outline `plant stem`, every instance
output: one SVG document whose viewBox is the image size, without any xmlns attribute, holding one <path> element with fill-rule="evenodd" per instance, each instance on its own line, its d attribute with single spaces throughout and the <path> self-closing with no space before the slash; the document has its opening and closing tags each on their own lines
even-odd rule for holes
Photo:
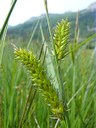
<svg viewBox="0 0 96 128">
<path fill-rule="evenodd" d="M 25 117 L 27 114 L 28 116 L 28 113 L 31 107 L 36 94 L 36 89 L 35 91 L 32 98 L 31 103 L 29 105 L 28 109 L 26 110 L 28 104 L 30 100 L 32 91 L 32 87 L 31 85 L 29 92 L 28 98 L 27 98 L 25 106 L 23 111 L 19 125 L 19 128 L 22 128 L 23 124 L 23 122 L 24 124 L 26 120 Z"/>
<path fill-rule="evenodd" d="M 64 102 L 64 109 L 66 109 L 65 112 L 66 111 L 64 114 L 66 115 L 66 116 L 68 124 L 68 127 L 70 128 L 70 124 L 68 112 L 66 110 L 67 110 L 67 105 L 66 102 L 64 94 L 64 90 L 63 85 L 62 77 L 59 64 L 57 57 L 55 47 L 55 43 L 54 45 L 53 40 L 51 28 L 49 17 L 48 9 L 47 4 L 47 0 L 44 0 L 45 9 L 46 11 L 46 15 L 48 26 L 50 36 L 52 44 L 51 43 L 52 47 L 52 48 L 54 52 L 54 56 L 56 67 L 56 73 L 59 84 L 59 88 L 60 94 L 59 92 L 60 98 L 60 99 L 62 102 L 63 104 Z M 65 114 L 65 113 L 66 113 L 67 114 Z"/>
<path fill-rule="evenodd" d="M 14 8 L 17 1 L 18 0 L 14 0 L 14 1 L 10 9 L 6 19 L 0 33 L 0 39 L 1 39 L 5 29 L 8 22 L 11 14 Z"/>
</svg>

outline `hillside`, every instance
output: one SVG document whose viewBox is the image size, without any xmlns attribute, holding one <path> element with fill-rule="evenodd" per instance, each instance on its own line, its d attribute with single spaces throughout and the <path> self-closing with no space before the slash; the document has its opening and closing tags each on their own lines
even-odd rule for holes
<svg viewBox="0 0 96 128">
<path fill-rule="evenodd" d="M 12 39 L 16 39 L 16 40 L 20 38 L 24 40 L 28 39 L 29 38 L 30 38 L 32 32 L 37 23 L 38 22 L 39 22 L 36 30 L 34 35 L 34 39 L 38 39 L 37 38 L 41 39 L 40 30 L 40 24 L 41 24 L 46 38 L 48 38 L 49 33 L 48 31 L 48 27 L 47 23 L 46 16 L 45 14 L 42 15 L 38 17 L 35 17 L 31 18 L 27 21 L 22 24 L 16 25 L 18 26 L 10 27 L 8 30 L 7 36 Z M 84 38 L 89 36 L 93 34 L 95 31 L 95 26 L 96 16 L 95 12 L 96 14 L 96 9 L 92 9 L 96 7 L 95 5 L 94 7 L 92 3 L 89 7 L 83 10 L 79 11 L 79 26 L 80 38 Z M 60 14 L 49 14 L 50 20 L 52 30 L 52 32 L 54 28 L 57 22 L 58 22 L 62 19 L 64 19 L 68 18 L 68 19 L 71 23 L 71 37 L 74 37 L 75 25 L 76 18 L 77 12 L 66 12 L 68 13 Z M 96 3 L 94 3 L 95 4 L 96 6 Z"/>
</svg>

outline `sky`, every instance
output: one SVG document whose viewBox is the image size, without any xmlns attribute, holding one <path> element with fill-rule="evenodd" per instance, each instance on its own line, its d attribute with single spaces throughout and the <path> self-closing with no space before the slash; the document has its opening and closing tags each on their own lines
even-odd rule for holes
<svg viewBox="0 0 96 128">
<path fill-rule="evenodd" d="M 9 21 L 9 25 L 13 26 L 24 22 L 32 17 L 36 16 L 40 16 L 40 15 L 45 13 L 44 2 L 44 0 L 17 0 L 16 6 L 15 7 L 12 13 Z M 69 11 L 76 11 L 84 9 L 90 5 L 91 3 L 96 2 L 96 0 L 47 0 L 48 4 L 48 7 L 49 13 L 63 13 Z M 10 8 L 10 6 L 12 2 L 12 0 L 0 0 L 0 28 L 1 28 L 7 15 L 8 11 Z"/>
</svg>

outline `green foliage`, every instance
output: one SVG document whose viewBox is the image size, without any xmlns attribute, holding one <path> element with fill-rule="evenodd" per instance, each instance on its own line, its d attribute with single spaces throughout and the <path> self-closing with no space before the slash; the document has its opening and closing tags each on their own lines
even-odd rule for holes
<svg viewBox="0 0 96 128">
<path fill-rule="evenodd" d="M 11 35 L 13 40 L 13 34 L 16 41 L 14 47 L 15 47 L 15 51 L 13 51 L 13 47 L 10 43 L 10 40 L 5 42 L 6 32 L 1 34 L 3 38 L 0 41 L 0 47 L 1 51 L 0 58 L 0 119 L 0 128 L 61 128 L 96 128 L 96 82 L 96 72 L 95 68 L 96 64 L 96 58 L 95 60 L 96 53 L 92 50 L 86 49 L 84 45 L 96 37 L 96 34 L 89 37 L 80 43 L 75 42 L 74 44 L 71 44 L 71 48 L 68 53 L 67 53 L 67 49 L 69 42 L 69 35 L 73 36 L 75 23 L 75 19 L 76 13 L 67 13 L 65 17 L 69 16 L 68 17 L 69 20 L 63 20 L 59 23 L 58 23 L 56 28 L 54 32 L 54 40 L 52 34 L 51 29 L 57 21 L 60 21 L 61 17 L 64 18 L 64 15 L 59 15 L 55 17 L 54 15 L 48 15 L 47 1 L 45 0 L 46 7 L 47 11 L 47 18 L 48 26 L 45 21 L 46 21 L 45 16 L 42 16 L 42 20 L 41 24 L 43 24 L 40 34 L 38 27 L 38 25 L 34 24 L 34 29 L 29 42 L 27 46 L 25 40 L 22 42 L 22 37 L 19 39 L 18 37 L 22 36 L 22 31 L 25 31 L 24 26 L 21 25 L 17 27 L 20 33 L 16 37 L 15 32 Z M 93 18 L 95 13 L 87 12 L 84 10 L 80 12 L 79 23 L 80 33 L 82 33 L 82 37 L 87 38 L 84 36 L 87 36 L 86 25 L 93 26 Z M 28 32 L 28 26 L 32 25 L 33 21 L 29 25 L 29 20 L 26 25 L 26 30 L 27 28 L 26 34 L 23 35 L 26 38 L 30 36 Z M 37 37 L 41 34 L 43 45 L 42 49 L 45 49 L 40 51 L 41 44 L 36 43 L 42 41 Z M 50 39 L 51 39 L 50 44 L 46 41 L 46 37 L 48 37 L 50 32 Z M 24 68 L 22 68 L 22 65 L 16 61 L 16 59 L 20 61 L 26 68 Z M 19 47 L 25 47 L 25 49 L 22 48 L 18 49 L 15 46 L 15 45 Z M 69 21 L 73 21 L 71 23 L 71 30 Z M 36 39 L 33 42 L 33 35 Z M 54 55 L 51 55 L 53 49 Z M 18 38 L 21 44 L 17 41 Z M 60 62 L 59 59 L 64 59 Z M 55 84 L 53 84 L 57 81 L 56 87 Z M 35 37 L 34 33 L 38 35 Z M 20 26 L 22 30 L 19 30 Z M 11 33 L 13 31 L 11 27 Z M 15 58 L 13 53 L 13 52 L 15 53 Z M 69 53 L 71 53 L 71 59 Z M 27 68 L 28 71 L 29 73 L 26 72 Z M 43 61 L 47 60 L 46 63 Z M 55 82 L 53 81 L 55 77 Z M 84 22 L 84 25 L 81 23 Z M 5 25 L 7 25 L 7 21 Z M 49 32 L 47 31 L 49 28 Z M 28 34 L 28 36 L 24 35 Z M 68 55 L 65 57 L 66 54 Z M 36 55 L 33 54 L 36 53 Z"/>
</svg>

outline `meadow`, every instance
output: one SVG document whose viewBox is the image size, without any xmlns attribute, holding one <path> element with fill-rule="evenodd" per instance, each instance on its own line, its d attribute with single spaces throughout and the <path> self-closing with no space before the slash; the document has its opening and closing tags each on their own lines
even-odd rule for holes
<svg viewBox="0 0 96 128">
<path fill-rule="evenodd" d="M 42 26 L 40 26 L 40 29 L 42 41 L 40 44 L 38 38 L 35 42 L 33 41 L 34 31 L 33 32 L 28 42 L 28 43 L 23 42 L 15 43 L 10 41 L 10 39 L 6 39 L 7 24 L 10 16 L 17 0 L 14 0 L 3 27 L 0 32 L 0 128 L 96 128 L 96 77 L 96 51 L 93 49 L 88 49 L 87 46 L 90 41 L 96 38 L 96 34 L 89 37 L 80 43 L 78 43 L 78 23 L 75 30 L 75 36 L 73 42 L 70 41 L 70 32 L 71 26 L 68 20 L 64 19 L 57 24 L 53 35 L 50 26 L 50 20 L 48 14 L 48 10 L 46 0 L 44 0 L 45 4 L 46 14 L 49 32 L 49 41 L 46 41 L 43 31 Z M 76 19 L 76 24 L 78 20 Z"/>
</svg>

